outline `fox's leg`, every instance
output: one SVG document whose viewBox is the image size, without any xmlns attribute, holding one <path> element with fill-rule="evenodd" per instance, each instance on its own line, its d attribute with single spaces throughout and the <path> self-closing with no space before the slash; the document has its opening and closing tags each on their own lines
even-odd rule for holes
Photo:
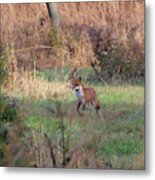
<svg viewBox="0 0 155 180">
<path fill-rule="evenodd" d="M 91 103 L 91 105 L 95 108 L 96 112 L 97 116 L 100 109 L 99 101 L 97 100 L 92 100 Z"/>
<path fill-rule="evenodd" d="M 79 101 L 77 107 L 77 112 L 79 112 L 79 109 L 82 103 L 83 102 Z"/>
<path fill-rule="evenodd" d="M 86 105 L 87 104 L 83 103 L 83 112 L 86 108 Z"/>
<path fill-rule="evenodd" d="M 91 104 L 94 108 L 95 106 L 94 99 L 93 101 L 92 99 Z"/>
<path fill-rule="evenodd" d="M 96 113 L 98 116 L 98 113 L 100 109 L 100 105 L 96 105 L 95 110 L 96 108 Z"/>
<path fill-rule="evenodd" d="M 90 102 L 86 103 L 85 104 L 85 109 L 88 110 L 89 110 L 89 108 Z"/>
</svg>

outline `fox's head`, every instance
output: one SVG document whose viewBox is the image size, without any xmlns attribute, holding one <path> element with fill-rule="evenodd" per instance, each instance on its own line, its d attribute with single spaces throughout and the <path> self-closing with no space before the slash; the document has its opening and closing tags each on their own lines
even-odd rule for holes
<svg viewBox="0 0 155 180">
<path fill-rule="evenodd" d="M 74 78 L 72 81 L 72 88 L 76 90 L 74 91 L 79 91 L 82 87 L 82 78 L 80 77 L 78 78 Z"/>
</svg>

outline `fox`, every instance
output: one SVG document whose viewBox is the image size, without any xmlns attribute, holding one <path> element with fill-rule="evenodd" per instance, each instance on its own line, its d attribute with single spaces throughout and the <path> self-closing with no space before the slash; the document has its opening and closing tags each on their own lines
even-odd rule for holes
<svg viewBox="0 0 155 180">
<path fill-rule="evenodd" d="M 100 109 L 100 103 L 97 97 L 96 92 L 94 89 L 95 88 L 89 87 L 85 87 L 82 81 L 82 78 L 80 77 L 77 78 L 73 78 L 72 81 L 72 89 L 74 89 L 76 97 L 77 97 L 77 101 L 78 101 L 77 107 L 76 109 L 79 114 L 80 114 L 80 108 L 81 104 L 83 107 L 83 111 L 85 110 L 87 105 L 91 104 L 95 109 L 98 116 L 98 112 Z"/>
</svg>

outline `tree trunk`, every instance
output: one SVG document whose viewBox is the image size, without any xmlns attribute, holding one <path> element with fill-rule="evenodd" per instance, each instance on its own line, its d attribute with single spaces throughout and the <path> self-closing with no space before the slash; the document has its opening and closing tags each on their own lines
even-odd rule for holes
<svg viewBox="0 0 155 180">
<path fill-rule="evenodd" d="M 57 3 L 52 2 L 50 3 L 46 3 L 48 11 L 49 16 L 53 25 L 53 26 L 57 28 L 60 24 L 60 17 L 58 9 Z"/>
</svg>

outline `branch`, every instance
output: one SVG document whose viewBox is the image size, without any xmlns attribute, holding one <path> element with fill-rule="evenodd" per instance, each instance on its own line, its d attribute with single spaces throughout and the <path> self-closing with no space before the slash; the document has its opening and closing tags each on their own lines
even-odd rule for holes
<svg viewBox="0 0 155 180">
<path fill-rule="evenodd" d="M 57 167 L 56 158 L 53 150 L 54 148 L 49 138 L 45 132 L 44 135 L 46 137 L 48 144 L 48 145 L 50 149 L 50 154 L 53 165 L 54 169 L 55 168 Z"/>
<path fill-rule="evenodd" d="M 15 54 L 25 52 L 33 50 L 45 49 L 46 50 L 52 49 L 52 47 L 50 46 L 40 45 L 36 45 L 38 46 L 28 47 L 30 48 L 25 48 L 13 51 L 15 52 L 13 53 L 17 53 Z"/>
<path fill-rule="evenodd" d="M 107 83 L 100 75 L 100 74 L 97 69 L 95 63 L 91 62 L 91 65 L 94 70 L 95 73 L 97 77 L 102 83 L 107 84 Z"/>
<path fill-rule="evenodd" d="M 77 75 L 77 68 L 75 67 L 76 68 L 72 68 L 68 74 L 68 80 L 70 80 L 74 79 Z"/>
</svg>

